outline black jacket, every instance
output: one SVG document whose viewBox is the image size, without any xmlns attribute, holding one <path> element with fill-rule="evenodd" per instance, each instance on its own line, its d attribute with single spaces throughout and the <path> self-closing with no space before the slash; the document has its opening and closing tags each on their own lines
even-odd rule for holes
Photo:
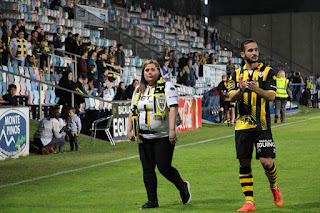
<svg viewBox="0 0 320 213">
<path fill-rule="evenodd" d="M 117 62 L 119 66 L 124 67 L 125 65 L 125 55 L 123 51 L 121 51 L 117 50 L 115 54 L 116 56 Z"/>
</svg>

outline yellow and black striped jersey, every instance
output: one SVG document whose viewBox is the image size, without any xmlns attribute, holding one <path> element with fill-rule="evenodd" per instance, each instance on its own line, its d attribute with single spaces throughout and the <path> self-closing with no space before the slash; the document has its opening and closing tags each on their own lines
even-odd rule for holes
<svg viewBox="0 0 320 213">
<path fill-rule="evenodd" d="M 241 130 L 254 131 L 267 130 L 271 128 L 270 118 L 269 101 L 261 97 L 254 92 L 246 88 L 241 98 L 237 103 L 238 118 L 236 123 L 235 130 Z M 258 67 L 254 70 L 248 71 L 245 65 L 233 72 L 229 82 L 230 90 L 229 88 L 229 93 L 235 92 L 239 86 L 239 77 L 243 76 L 244 81 L 249 78 L 250 82 L 256 79 L 258 87 L 264 90 L 271 92 L 276 93 L 276 72 L 269 67 L 259 63 Z"/>
</svg>

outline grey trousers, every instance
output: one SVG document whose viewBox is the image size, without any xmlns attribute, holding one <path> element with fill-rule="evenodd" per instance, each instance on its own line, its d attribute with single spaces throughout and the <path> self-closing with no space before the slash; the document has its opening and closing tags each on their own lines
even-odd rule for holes
<svg viewBox="0 0 320 213">
<path fill-rule="evenodd" d="M 275 101 L 275 119 L 278 119 L 280 117 L 281 122 L 284 123 L 285 121 L 285 116 L 286 108 L 287 98 L 276 98 Z M 281 114 L 281 118 L 280 116 Z"/>
</svg>

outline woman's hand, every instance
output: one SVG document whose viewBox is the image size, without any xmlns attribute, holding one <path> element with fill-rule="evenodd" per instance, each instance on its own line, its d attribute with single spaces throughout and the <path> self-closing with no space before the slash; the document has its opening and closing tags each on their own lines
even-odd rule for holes
<svg viewBox="0 0 320 213">
<path fill-rule="evenodd" d="M 174 131 L 169 131 L 169 141 L 171 144 L 175 144 L 178 140 L 176 136 L 176 132 Z"/>
</svg>

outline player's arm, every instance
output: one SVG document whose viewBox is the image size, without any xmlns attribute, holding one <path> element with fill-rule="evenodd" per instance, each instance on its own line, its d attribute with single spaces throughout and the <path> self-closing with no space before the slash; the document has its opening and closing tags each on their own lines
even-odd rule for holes
<svg viewBox="0 0 320 213">
<path fill-rule="evenodd" d="M 271 69 L 268 74 L 267 79 L 265 83 L 264 89 L 257 87 L 255 78 L 254 81 L 248 82 L 248 89 L 256 93 L 261 97 L 269 101 L 273 101 L 275 99 L 276 93 L 276 76 L 275 71 Z"/>
</svg>

